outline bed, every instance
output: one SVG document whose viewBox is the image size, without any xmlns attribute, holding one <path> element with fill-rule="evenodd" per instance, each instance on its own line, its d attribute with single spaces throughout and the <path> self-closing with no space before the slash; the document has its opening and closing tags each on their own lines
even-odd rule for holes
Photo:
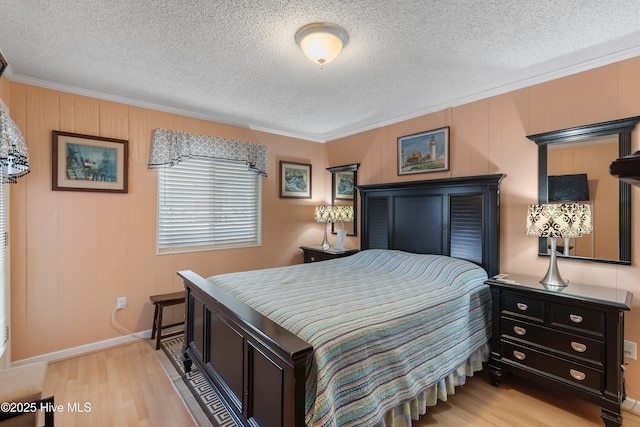
<svg viewBox="0 0 640 427">
<path fill-rule="evenodd" d="M 187 291 L 186 318 L 185 370 L 194 362 L 211 382 L 240 425 L 267 426 L 387 425 L 398 411 L 432 391 L 448 379 L 480 368 L 470 366 L 485 358 L 489 336 L 490 302 L 484 279 L 498 273 L 499 186 L 504 174 L 361 186 L 361 252 L 353 256 L 324 262 L 202 278 L 192 271 L 179 271 Z"/>
</svg>

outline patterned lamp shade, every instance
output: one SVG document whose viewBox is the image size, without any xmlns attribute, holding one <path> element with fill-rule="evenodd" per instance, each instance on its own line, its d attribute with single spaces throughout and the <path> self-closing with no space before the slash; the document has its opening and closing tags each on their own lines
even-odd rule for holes
<svg viewBox="0 0 640 427">
<path fill-rule="evenodd" d="M 579 204 L 580 214 L 582 221 L 582 235 L 589 234 L 593 234 L 593 226 L 591 210 L 590 205 L 586 204 Z"/>
<path fill-rule="evenodd" d="M 328 223 L 332 222 L 332 214 L 333 206 L 316 206 L 314 214 L 314 218 L 315 222 Z"/>
<path fill-rule="evenodd" d="M 334 206 L 332 210 L 332 222 L 336 223 L 337 221 L 342 223 L 347 222 L 352 222 L 354 218 L 354 211 L 353 206 Z"/>
<path fill-rule="evenodd" d="M 585 204 L 538 204 L 534 205 L 529 205 L 527 219 L 526 234 L 530 236 L 545 237 L 568 238 L 582 237 L 583 235 L 592 233 L 593 229 L 592 223 L 590 206 Z"/>
</svg>

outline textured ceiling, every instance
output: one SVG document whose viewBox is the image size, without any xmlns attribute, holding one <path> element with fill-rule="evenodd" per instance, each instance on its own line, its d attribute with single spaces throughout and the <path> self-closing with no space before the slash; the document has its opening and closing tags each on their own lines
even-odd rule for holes
<svg viewBox="0 0 640 427">
<path fill-rule="evenodd" d="M 348 0 L 255 0 L 5 0 L 0 3 L 0 50 L 9 63 L 6 75 L 10 80 L 316 141 L 327 141 L 591 68 L 640 55 L 640 0 Z M 351 39 L 341 55 L 322 69 L 307 60 L 293 40 L 297 28 L 315 21 L 329 21 L 345 28 Z"/>
</svg>

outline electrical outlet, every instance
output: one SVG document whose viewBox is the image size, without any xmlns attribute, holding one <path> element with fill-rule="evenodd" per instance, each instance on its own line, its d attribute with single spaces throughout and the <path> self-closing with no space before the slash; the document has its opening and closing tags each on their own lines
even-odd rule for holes
<svg viewBox="0 0 640 427">
<path fill-rule="evenodd" d="M 629 359 L 636 360 L 637 358 L 637 346 L 636 342 L 630 341 L 625 340 L 623 349 L 624 351 L 624 357 Z"/>
<path fill-rule="evenodd" d="M 118 297 L 117 300 L 117 304 L 116 308 L 117 310 L 126 309 L 126 297 Z"/>
</svg>

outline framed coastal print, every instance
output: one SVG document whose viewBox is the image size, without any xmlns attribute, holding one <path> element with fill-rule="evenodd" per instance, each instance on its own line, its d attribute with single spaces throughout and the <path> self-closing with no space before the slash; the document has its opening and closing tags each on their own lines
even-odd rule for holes
<svg viewBox="0 0 640 427">
<path fill-rule="evenodd" d="M 342 172 L 337 172 L 333 175 L 334 179 L 334 194 L 335 199 L 348 200 L 353 200 L 354 196 L 354 179 L 355 175 L 354 171 L 346 171 Z"/>
<path fill-rule="evenodd" d="M 298 163 L 292 162 L 280 161 L 280 198 L 311 198 L 311 164 Z"/>
<path fill-rule="evenodd" d="M 446 127 L 438 129 L 398 138 L 398 175 L 406 175 L 429 172 L 446 171 L 449 169 L 449 127 Z"/>
<path fill-rule="evenodd" d="M 56 131 L 52 131 L 52 190 L 128 193 L 128 141 L 124 140 Z"/>
</svg>

